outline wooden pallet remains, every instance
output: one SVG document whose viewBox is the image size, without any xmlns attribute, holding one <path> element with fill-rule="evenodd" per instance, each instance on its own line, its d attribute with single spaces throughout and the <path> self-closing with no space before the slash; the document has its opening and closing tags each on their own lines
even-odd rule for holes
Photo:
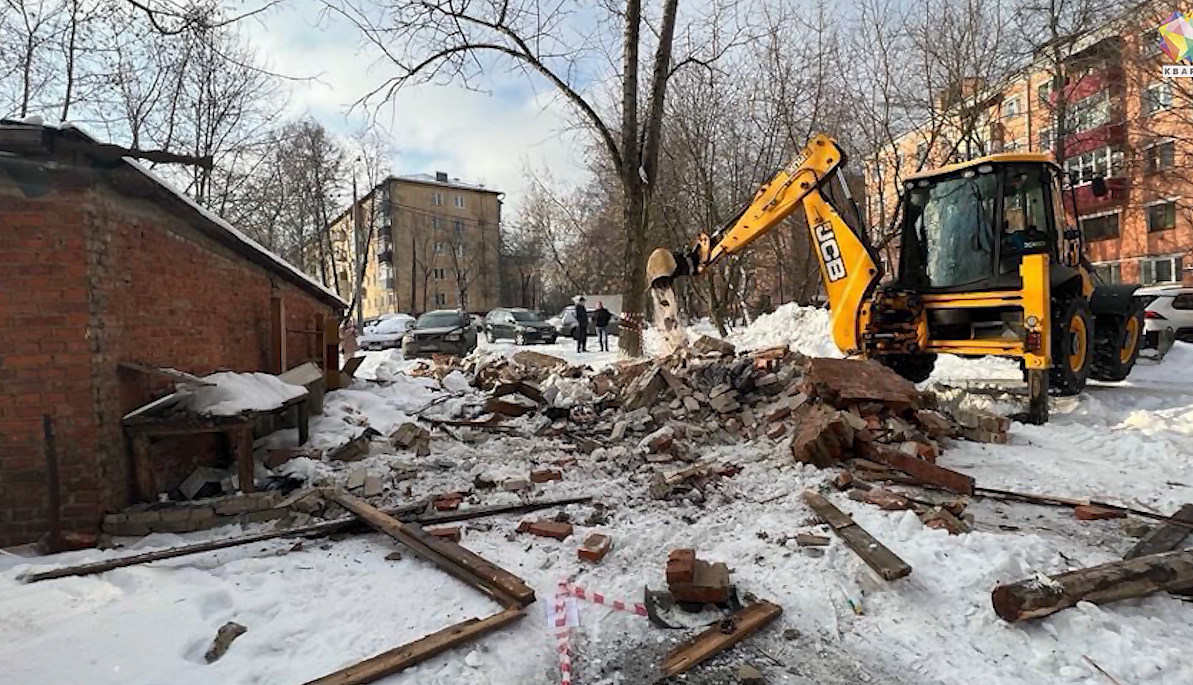
<svg viewBox="0 0 1193 685">
<path fill-rule="evenodd" d="M 910 566 L 861 527 L 849 516 L 840 510 L 818 493 L 808 490 L 802 496 L 804 500 L 862 560 L 884 579 L 889 581 L 907 576 L 913 570 Z"/>
<path fill-rule="evenodd" d="M 310 525 L 188 545 L 27 574 L 17 578 L 28 583 L 67 577 L 92 575 L 126 567 L 287 537 L 319 537 L 364 527 L 356 516 Z M 591 497 L 575 497 L 517 504 L 476 507 L 443 513 L 419 515 L 428 505 L 424 502 L 388 509 L 383 512 L 404 521 L 411 521 L 421 524 L 437 524 L 508 513 L 524 513 L 551 507 L 591 501 Z"/>
<path fill-rule="evenodd" d="M 671 677 L 679 674 L 720 653 L 768 624 L 782 614 L 782 607 L 767 601 L 763 600 L 740 610 L 727 620 L 706 630 L 675 648 L 668 656 L 662 665 L 663 677 Z"/>
<path fill-rule="evenodd" d="M 994 611 L 1007 622 L 1014 622 L 1046 616 L 1084 601 L 1100 604 L 1144 596 L 1162 590 L 1179 590 L 1193 586 L 1193 548 L 1139 557 L 1071 571 L 1045 578 L 1036 577 L 1010 584 L 999 585 L 991 592 Z"/>
<path fill-rule="evenodd" d="M 1193 530 L 1190 526 L 1193 525 L 1193 503 L 1187 503 L 1182 506 L 1165 524 L 1154 529 L 1145 536 L 1125 555 L 1123 559 L 1132 559 L 1153 554 L 1157 554 L 1175 549 Z"/>
<path fill-rule="evenodd" d="M 520 609 L 506 609 L 485 619 L 473 618 L 446 628 L 437 632 L 370 658 L 305 684 L 310 685 L 359 685 L 372 682 L 390 676 L 452 648 L 516 621 L 524 615 Z"/>
</svg>

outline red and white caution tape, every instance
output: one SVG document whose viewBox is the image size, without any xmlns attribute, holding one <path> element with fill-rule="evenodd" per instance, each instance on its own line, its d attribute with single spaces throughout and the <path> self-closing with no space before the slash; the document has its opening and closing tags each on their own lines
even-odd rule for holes
<svg viewBox="0 0 1193 685">
<path fill-rule="evenodd" d="M 609 607 L 615 610 L 631 613 L 644 617 L 648 615 L 645 605 L 641 603 L 610 599 L 601 593 L 591 592 L 582 587 L 561 582 L 560 588 L 569 595 L 576 598 Z"/>
<path fill-rule="evenodd" d="M 565 583 L 561 582 L 558 586 L 552 611 L 552 615 L 549 620 L 555 636 L 556 649 L 561 671 L 561 685 L 572 685 L 572 668 L 570 639 L 573 625 L 578 623 L 578 609 L 575 605 L 574 601 L 570 601 L 568 589 Z"/>
</svg>

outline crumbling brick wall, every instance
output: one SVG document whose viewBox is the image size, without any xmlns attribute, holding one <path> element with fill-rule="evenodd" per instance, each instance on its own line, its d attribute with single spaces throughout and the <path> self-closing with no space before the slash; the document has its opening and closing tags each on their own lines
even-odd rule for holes
<svg viewBox="0 0 1193 685">
<path fill-rule="evenodd" d="M 0 182 L 0 224 L 6 227 L 0 242 L 0 259 L 16 268 L 0 269 L 0 467 L 0 546 L 33 540 L 49 527 L 41 415 L 52 414 L 58 439 L 64 529 L 95 530 L 103 513 L 129 504 L 131 472 L 121 416 L 168 390 L 166 382 L 118 367 L 121 361 L 170 367 L 201 375 L 220 370 L 269 371 L 270 299 L 279 293 L 286 309 L 288 368 L 317 355 L 314 336 L 316 316 L 339 316 L 329 303 L 215 241 L 174 204 L 120 194 L 100 180 L 88 189 L 54 189 L 39 198 L 25 199 Z M 154 454 L 170 484 L 193 465 L 215 460 L 214 439 L 168 441 Z"/>
</svg>

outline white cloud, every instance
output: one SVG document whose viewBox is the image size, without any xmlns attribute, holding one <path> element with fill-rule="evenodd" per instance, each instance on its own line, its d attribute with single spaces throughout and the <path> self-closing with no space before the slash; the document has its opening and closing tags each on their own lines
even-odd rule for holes
<svg viewBox="0 0 1193 685">
<path fill-rule="evenodd" d="M 468 182 L 480 182 L 506 193 L 506 219 L 512 219 L 527 185 L 524 170 L 548 171 L 556 181 L 567 185 L 582 182 L 587 175 L 583 167 L 584 136 L 572 130 L 572 117 L 565 103 L 551 91 L 535 93 L 523 74 L 502 72 L 489 82 L 497 94 L 478 92 L 455 86 L 422 85 L 400 91 L 377 113 L 375 124 L 387 132 L 398 153 L 392 164 L 398 174 L 443 171 Z M 290 84 L 289 115 L 310 115 L 331 129 L 345 134 L 359 129 L 366 115 L 359 110 L 348 112 L 351 104 L 384 83 L 393 70 L 359 47 L 353 28 L 344 22 L 290 10 L 272 14 L 264 21 L 246 23 L 244 30 L 272 69 L 293 77 L 318 77 L 314 80 Z"/>
</svg>

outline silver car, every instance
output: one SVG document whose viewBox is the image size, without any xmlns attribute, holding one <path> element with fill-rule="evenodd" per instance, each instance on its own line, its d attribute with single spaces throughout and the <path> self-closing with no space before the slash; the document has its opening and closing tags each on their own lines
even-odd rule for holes
<svg viewBox="0 0 1193 685">
<path fill-rule="evenodd" d="M 1141 288 L 1134 294 L 1149 301 L 1144 312 L 1145 322 L 1145 338 L 1143 347 L 1147 349 L 1156 349 L 1161 356 L 1170 348 L 1173 340 L 1193 342 L 1193 288 L 1172 285 Z"/>
</svg>

